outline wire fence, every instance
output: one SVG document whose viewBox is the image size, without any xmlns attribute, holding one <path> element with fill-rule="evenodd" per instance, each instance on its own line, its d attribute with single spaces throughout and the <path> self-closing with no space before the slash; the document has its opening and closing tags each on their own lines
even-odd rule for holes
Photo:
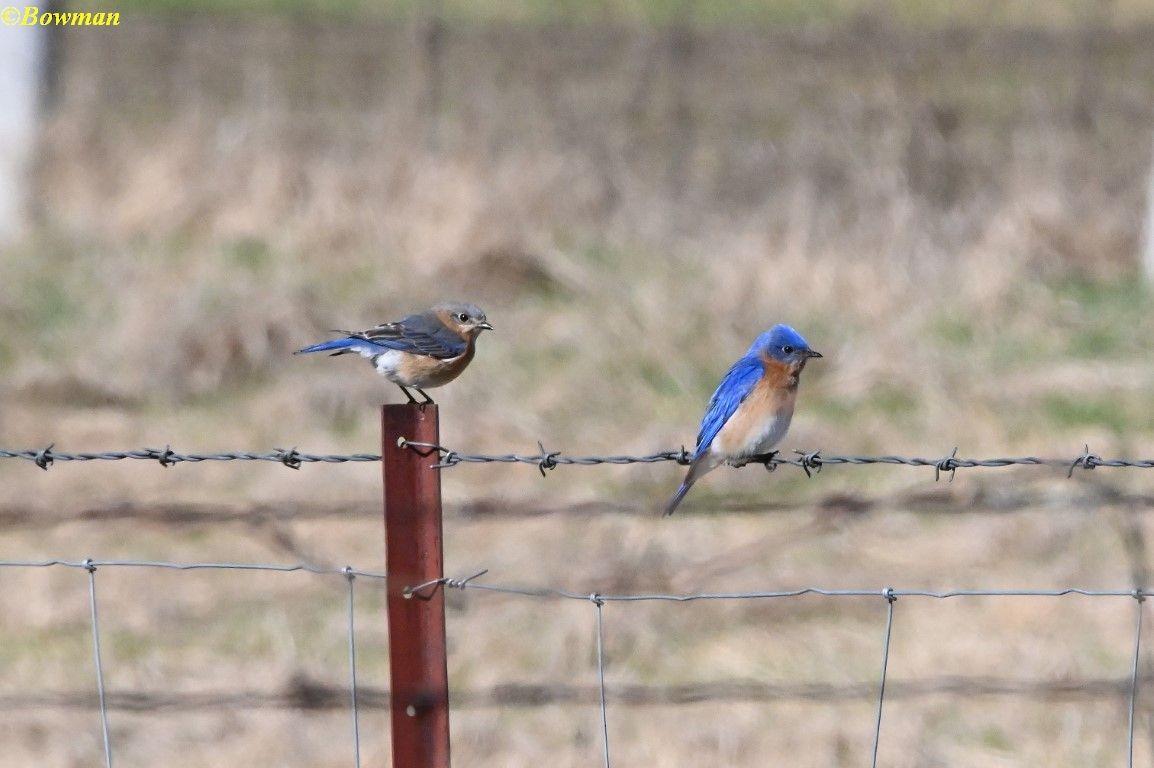
<svg viewBox="0 0 1154 768">
<path fill-rule="evenodd" d="M 603 764 L 611 768 L 609 703 L 679 703 L 736 699 L 869 697 L 875 700 L 871 765 L 877 767 L 887 696 L 968 691 L 993 695 L 1023 693 L 1047 697 L 1070 695 L 1126 696 L 1128 716 L 1127 766 L 1134 765 L 1135 707 L 1142 677 L 1139 673 L 1144 601 L 1154 592 L 1146 589 L 1102 590 L 1068 587 L 1056 589 L 988 589 L 936 591 L 906 588 L 838 589 L 810 586 L 785 590 L 667 593 L 613 593 L 585 592 L 547 585 L 517 585 L 487 580 L 487 570 L 462 577 L 445 577 L 404 587 L 406 597 L 426 600 L 445 589 L 524 598 L 583 602 L 590 605 L 596 642 L 596 689 L 529 687 L 454 695 L 454 705 L 531 705 L 546 700 L 598 704 Z M 809 596 L 833 600 L 877 600 L 886 612 L 879 642 L 880 672 L 875 686 L 778 687 L 744 683 L 677 687 L 663 690 L 606 685 L 606 606 L 661 602 L 691 603 L 703 601 L 790 600 Z M 899 600 L 912 599 L 941 600 L 1014 597 L 1059 598 L 1069 596 L 1134 601 L 1135 611 L 1131 671 L 1127 679 L 1024 683 L 1020 681 L 978 680 L 899 681 L 890 686 L 888 676 L 891 644 L 896 624 L 900 632 Z M 106 691 L 96 573 L 103 569 L 165 569 L 183 572 L 204 571 L 307 573 L 319 578 L 342 578 L 346 583 L 346 624 L 348 651 L 348 685 L 344 697 L 350 712 L 350 760 L 361 766 L 360 707 L 367 702 L 378 708 L 389 704 L 380 690 L 363 691 L 358 687 L 354 584 L 358 577 L 384 582 L 385 574 L 351 567 L 335 568 L 304 564 L 85 559 L 81 560 L 0 560 L 0 569 L 68 568 L 86 571 L 96 693 L 106 766 L 112 768 L 115 745 L 110 737 L 109 710 L 214 706 L 230 695 L 154 696 Z M 774 454 L 754 459 L 770 470 L 791 465 L 811 475 L 830 465 L 893 465 L 934 468 L 936 477 L 968 468 L 999 468 L 1018 465 L 1062 467 L 1070 476 L 1078 468 L 1154 468 L 1154 460 L 1104 459 L 1086 449 L 1069 459 L 1046 459 L 1035 457 L 968 459 L 953 454 L 937 459 L 895 456 L 824 455 L 816 451 L 785 458 Z M 158 461 L 162 466 L 209 461 L 273 461 L 295 470 L 308 463 L 380 462 L 380 454 L 306 454 L 294 448 L 262 452 L 178 453 L 170 448 L 86 453 L 57 452 L 50 446 L 38 450 L 0 450 L 0 458 L 24 459 L 45 470 L 57 462 L 139 460 Z M 465 454 L 434 444 L 403 441 L 399 445 L 428 455 L 441 470 L 465 463 L 517 463 L 537 466 L 542 474 L 561 465 L 586 466 L 689 461 L 685 449 L 640 456 L 570 456 L 539 446 L 539 454 Z M 329 687 L 302 685 L 293 695 L 231 694 L 231 701 L 265 702 L 275 706 L 337 706 L 336 690 Z M 64 703 L 78 700 L 47 696 L 42 701 Z"/>
<path fill-rule="evenodd" d="M 464 577 L 447 577 L 405 588 L 413 599 L 429 599 L 438 588 L 533 598 L 585 602 L 593 608 L 596 643 L 596 691 L 569 686 L 517 686 L 453 694 L 454 706 L 538 706 L 549 703 L 598 704 L 604 765 L 611 766 L 608 704 L 680 704 L 710 701 L 763 701 L 793 698 L 822 701 L 871 698 L 876 701 L 871 766 L 877 765 L 886 698 L 945 693 L 980 695 L 1031 695 L 1047 699 L 1126 696 L 1128 716 L 1128 765 L 1133 765 L 1135 711 L 1139 684 L 1149 680 L 1139 675 L 1143 603 L 1153 590 L 1032 589 L 928 590 L 886 587 L 878 589 L 830 589 L 813 586 L 787 590 L 679 593 L 584 593 L 551 586 L 528 586 L 485 581 L 486 570 Z M 110 737 L 109 712 L 115 709 L 139 712 L 235 706 L 316 709 L 349 708 L 352 763 L 361 766 L 360 709 L 367 704 L 375 709 L 388 708 L 388 691 L 360 689 L 358 685 L 354 585 L 358 577 L 383 582 L 386 574 L 351 567 L 327 568 L 301 564 L 86 559 L 82 560 L 0 561 L 0 569 L 61 568 L 84 570 L 87 576 L 96 693 L 106 766 L 113 766 L 114 743 Z M 305 573 L 320 577 L 342 578 L 347 584 L 345 607 L 348 654 L 348 685 L 343 695 L 334 687 L 298 680 L 289 691 L 277 694 L 245 692 L 177 694 L 106 691 L 96 573 L 105 569 L 163 569 L 185 572 L 213 570 L 244 572 Z M 806 596 L 834 599 L 872 599 L 884 605 L 885 615 L 880 647 L 880 674 L 876 685 L 824 686 L 776 686 L 750 682 L 686 685 L 663 689 L 634 686 L 610 687 L 606 682 L 607 661 L 604 646 L 606 626 L 604 607 L 610 604 L 788 599 Z M 897 603 L 904 599 L 950 599 L 1019 597 L 1060 598 L 1073 595 L 1091 598 L 1134 600 L 1135 608 L 1132 663 L 1129 679 L 1034 681 L 952 678 L 924 681 L 889 681 L 888 670 Z M 84 697 L 48 694 L 33 700 L 23 697 L 0 698 L 0 708 L 23 708 L 34 706 L 86 706 L 92 703 Z"/>
</svg>

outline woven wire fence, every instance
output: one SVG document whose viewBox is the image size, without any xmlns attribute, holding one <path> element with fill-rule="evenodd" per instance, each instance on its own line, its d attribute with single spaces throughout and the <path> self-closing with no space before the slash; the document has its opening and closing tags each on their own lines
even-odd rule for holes
<svg viewBox="0 0 1154 768">
<path fill-rule="evenodd" d="M 889 587 L 870 589 L 830 589 L 814 586 L 783 590 L 729 592 L 604 594 L 545 586 L 505 584 L 486 579 L 488 570 L 463 577 L 443 577 L 420 584 L 404 585 L 405 595 L 414 599 L 428 599 L 439 589 L 450 589 L 544 600 L 577 601 L 590 604 L 596 641 L 597 703 L 599 707 L 603 765 L 612 768 L 608 709 L 611 689 L 606 686 L 605 606 L 661 602 L 691 603 L 702 601 L 780 600 L 812 596 L 834 600 L 853 599 L 877 600 L 885 613 L 880 642 L 880 671 L 876 686 L 871 765 L 877 767 L 896 605 L 901 598 L 948 600 L 972 597 L 1020 597 L 1053 598 L 1074 595 L 1097 599 L 1134 600 L 1133 660 L 1125 690 L 1128 706 L 1127 766 L 1134 765 L 1135 710 L 1140 680 L 1139 665 L 1143 625 L 1143 603 L 1154 591 L 1139 588 L 1128 590 L 1096 590 L 1071 587 L 1056 589 L 996 589 L 935 591 Z M 384 583 L 385 574 L 351 567 L 327 568 L 310 565 L 227 562 L 173 562 L 142 560 L 89 560 L 78 561 L 56 560 L 0 560 L 0 569 L 68 568 L 86 571 L 93 656 L 105 765 L 112 768 L 114 749 L 109 728 L 110 699 L 105 686 L 97 592 L 97 572 L 102 569 L 164 569 L 185 572 L 211 570 L 242 572 L 306 573 L 321 578 L 340 578 L 346 581 L 346 617 L 348 656 L 348 702 L 351 724 L 350 761 L 359 768 L 361 764 L 360 708 L 364 700 L 358 687 L 354 583 L 358 577 Z M 1071 475 L 1076 469 L 1115 468 L 1154 469 L 1154 460 L 1105 459 L 1085 449 L 1074 458 L 1046 459 L 1035 457 L 968 459 L 952 454 L 938 459 L 895 456 L 825 456 L 818 452 L 797 452 L 793 458 L 772 454 L 754 459 L 771 470 L 781 466 L 793 466 L 811 475 L 830 465 L 895 465 L 933 468 L 936 476 L 971 468 L 999 468 L 1018 465 L 1062 467 Z M 261 452 L 178 453 L 170 448 L 86 453 L 57 452 L 50 446 L 42 449 L 0 450 L 0 458 L 24 459 L 46 470 L 57 462 L 141 460 L 158 462 L 164 466 L 207 461 L 273 461 L 295 470 L 305 464 L 381 461 L 380 454 L 306 454 L 292 448 Z M 689 458 L 685 449 L 640 456 L 570 456 L 540 448 L 537 454 L 465 454 L 432 444 L 402 441 L 401 445 L 429 455 L 437 468 L 446 469 L 466 463 L 518 463 L 536 466 L 542 473 L 560 466 L 586 466 L 674 461 L 685 465 Z M 700 701 L 711 697 L 689 695 L 683 701 Z"/>
</svg>

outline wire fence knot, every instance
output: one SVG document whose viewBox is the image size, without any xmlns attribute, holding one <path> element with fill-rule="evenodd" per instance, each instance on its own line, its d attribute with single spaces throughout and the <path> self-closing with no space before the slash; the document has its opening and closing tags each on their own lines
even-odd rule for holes
<svg viewBox="0 0 1154 768">
<path fill-rule="evenodd" d="M 687 466 L 692 463 L 692 458 L 690 452 L 682 445 L 679 452 L 671 454 L 671 458 L 680 465 Z"/>
<path fill-rule="evenodd" d="M 935 482 L 939 481 L 941 472 L 950 472 L 949 482 L 952 482 L 954 478 L 959 465 L 956 456 L 958 449 L 956 446 L 950 455 L 939 460 L 935 465 Z"/>
<path fill-rule="evenodd" d="M 591 593 L 587 599 L 598 608 L 604 606 L 605 600 L 597 593 Z"/>
<path fill-rule="evenodd" d="M 423 601 L 431 601 L 441 587 L 447 587 L 461 589 L 466 589 L 471 581 L 488 573 L 488 569 L 484 569 L 472 575 L 464 578 L 440 577 L 423 583 L 413 587 L 405 587 L 402 591 L 403 597 L 407 599 L 416 598 Z"/>
<path fill-rule="evenodd" d="M 403 449 L 407 448 L 415 451 L 423 457 L 435 454 L 438 456 L 438 461 L 429 467 L 433 469 L 442 469 L 458 465 L 462 460 L 457 452 L 446 448 L 438 444 L 412 441 L 402 436 L 397 439 L 397 447 Z"/>
<path fill-rule="evenodd" d="M 90 573 L 95 573 L 97 568 L 92 558 L 86 558 L 82 563 L 84 568 Z"/>
<path fill-rule="evenodd" d="M 416 598 L 423 601 L 429 601 L 434 597 L 438 589 L 447 581 L 445 576 L 422 583 L 414 587 L 405 587 L 402 591 L 402 596 L 406 599 Z"/>
<path fill-rule="evenodd" d="M 1071 478 L 1075 469 L 1080 467 L 1087 470 L 1091 470 L 1102 464 L 1102 458 L 1099 456 L 1090 452 L 1088 444 L 1084 444 L 1084 449 L 1082 454 L 1074 460 L 1070 466 L 1067 477 Z"/>
<path fill-rule="evenodd" d="M 347 580 L 351 582 L 355 579 L 356 575 L 354 570 L 352 566 L 346 565 L 341 571 Z"/>
<path fill-rule="evenodd" d="M 295 446 L 288 450 L 277 448 L 274 451 L 278 459 L 285 467 L 295 470 L 299 470 L 302 463 L 301 455 Z"/>
<path fill-rule="evenodd" d="M 882 590 L 881 595 L 886 599 L 888 603 L 892 604 L 897 601 L 898 597 L 894 588 L 892 587 L 887 587 Z"/>
<path fill-rule="evenodd" d="M 471 581 L 480 577 L 488 573 L 488 569 L 482 569 L 482 570 L 472 575 L 462 579 L 447 578 L 443 579 L 443 586 L 459 589 L 465 589 Z"/>
<path fill-rule="evenodd" d="M 46 447 L 40 450 L 33 458 L 34 463 L 41 469 L 46 471 L 53 463 L 54 459 L 52 455 L 53 442 Z"/>
</svg>

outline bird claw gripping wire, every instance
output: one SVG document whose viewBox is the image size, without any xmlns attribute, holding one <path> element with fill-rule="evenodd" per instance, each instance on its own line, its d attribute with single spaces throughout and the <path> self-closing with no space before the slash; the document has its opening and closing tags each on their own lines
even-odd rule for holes
<svg viewBox="0 0 1154 768">
<path fill-rule="evenodd" d="M 302 463 L 298 449 L 295 446 L 288 450 L 277 448 L 275 452 L 283 465 L 290 469 L 299 470 Z"/>
<path fill-rule="evenodd" d="M 1079 467 L 1089 470 L 1091 470 L 1100 465 L 1102 461 L 1101 457 L 1089 451 L 1088 444 L 1084 444 L 1084 450 L 1082 454 L 1074 460 L 1070 466 L 1067 477 L 1070 479 L 1075 469 Z"/>
<path fill-rule="evenodd" d="M 33 459 L 34 463 L 41 469 L 46 471 L 53 463 L 52 449 L 54 446 L 54 442 L 37 453 Z"/>
<path fill-rule="evenodd" d="M 541 457 L 538 468 L 543 478 L 546 476 L 546 470 L 554 470 L 557 466 L 557 457 L 561 455 L 561 451 L 548 452 L 544 449 L 542 441 L 538 441 L 538 445 Z"/>
<path fill-rule="evenodd" d="M 935 465 L 935 482 L 939 481 L 941 472 L 950 472 L 949 482 L 952 482 L 955 476 L 958 465 L 956 458 L 958 448 L 956 446 L 952 451 L 951 455 L 940 460 Z"/>
<path fill-rule="evenodd" d="M 817 474 L 821 471 L 823 464 L 820 454 L 822 449 L 818 449 L 810 452 L 806 452 L 798 450 L 793 451 L 800 456 L 798 460 L 800 466 L 807 476 L 807 478 L 812 478 L 813 474 Z"/>
<path fill-rule="evenodd" d="M 753 457 L 750 460 L 762 463 L 767 472 L 771 472 L 775 471 L 780 463 L 778 459 L 779 451 L 774 450 L 765 454 L 761 454 Z"/>
</svg>

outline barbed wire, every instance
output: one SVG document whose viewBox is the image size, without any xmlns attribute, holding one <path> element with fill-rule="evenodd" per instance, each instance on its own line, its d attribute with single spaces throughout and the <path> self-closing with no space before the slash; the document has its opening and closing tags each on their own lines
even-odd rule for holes
<svg viewBox="0 0 1154 768">
<path fill-rule="evenodd" d="M 314 463 L 380 462 L 381 454 L 358 453 L 354 454 L 314 454 L 302 453 L 295 448 L 285 449 L 278 448 L 265 452 L 178 453 L 168 446 L 163 449 L 148 448 L 118 451 L 86 452 L 70 452 L 56 451 L 54 443 L 40 449 L 0 449 L 0 459 L 8 458 L 25 459 L 46 470 L 57 462 L 77 462 L 134 460 L 155 461 L 166 468 L 181 463 L 192 463 L 222 461 L 254 461 L 279 463 L 291 469 L 299 469 L 303 464 Z"/>
<path fill-rule="evenodd" d="M 957 447 L 949 455 L 937 458 L 890 455 L 826 455 L 821 450 L 807 451 L 794 450 L 792 458 L 777 452 L 749 458 L 745 463 L 762 465 L 770 472 L 784 465 L 799 468 L 809 476 L 831 465 L 887 465 L 935 468 L 935 481 L 948 472 L 951 480 L 958 469 L 973 468 L 1003 468 L 1013 466 L 1053 466 L 1067 469 L 1067 476 L 1072 476 L 1075 469 L 1116 468 L 1154 469 L 1154 459 L 1106 458 L 1091 452 L 1087 444 L 1081 454 L 1071 458 L 1011 457 L 977 458 L 957 457 Z M 254 461 L 278 463 L 296 470 L 308 463 L 380 462 L 382 455 L 369 453 L 341 454 L 304 454 L 296 448 L 257 452 L 180 453 L 167 446 L 163 449 L 147 448 L 121 451 L 81 452 L 56 451 L 54 443 L 40 449 L 0 449 L 0 459 L 11 458 L 27 460 L 46 470 L 57 462 L 74 462 L 136 460 L 155 461 L 167 468 L 182 463 L 222 461 Z M 559 451 L 547 451 L 540 442 L 538 454 L 481 454 L 465 453 L 435 444 L 400 439 L 397 446 L 436 455 L 438 459 L 433 468 L 444 469 L 468 463 L 519 463 L 537 466 L 543 475 L 559 466 L 583 466 L 648 464 L 671 461 L 683 465 L 690 464 L 691 454 L 686 448 L 643 455 L 605 455 L 571 456 Z"/>
<path fill-rule="evenodd" d="M 1050 459 L 1033 456 L 974 459 L 957 456 L 957 447 L 947 456 L 939 458 L 910 457 L 895 455 L 823 455 L 821 450 L 809 451 L 793 450 L 794 458 L 784 456 L 778 451 L 750 458 L 743 463 L 763 465 L 770 472 L 781 466 L 792 466 L 803 470 L 808 477 L 829 465 L 898 465 L 935 468 L 935 481 L 944 473 L 950 473 L 951 479 L 959 468 L 1001 468 L 1018 465 L 1033 466 L 1052 466 L 1066 468 L 1070 477 L 1077 467 L 1089 470 L 1099 467 L 1154 469 L 1154 459 L 1106 459 L 1090 451 L 1087 444 L 1082 453 L 1070 459 Z M 678 451 L 668 451 L 642 456 L 567 456 L 559 451 L 548 451 L 539 443 L 540 453 L 535 455 L 504 454 L 500 455 L 466 454 L 436 444 L 408 441 L 403 438 L 399 442 L 399 446 L 437 453 L 441 460 L 433 467 L 446 468 L 465 463 L 522 463 L 537 465 L 542 474 L 561 465 L 629 464 L 674 461 L 685 466 L 691 463 L 691 454 L 684 446 Z"/>
</svg>

